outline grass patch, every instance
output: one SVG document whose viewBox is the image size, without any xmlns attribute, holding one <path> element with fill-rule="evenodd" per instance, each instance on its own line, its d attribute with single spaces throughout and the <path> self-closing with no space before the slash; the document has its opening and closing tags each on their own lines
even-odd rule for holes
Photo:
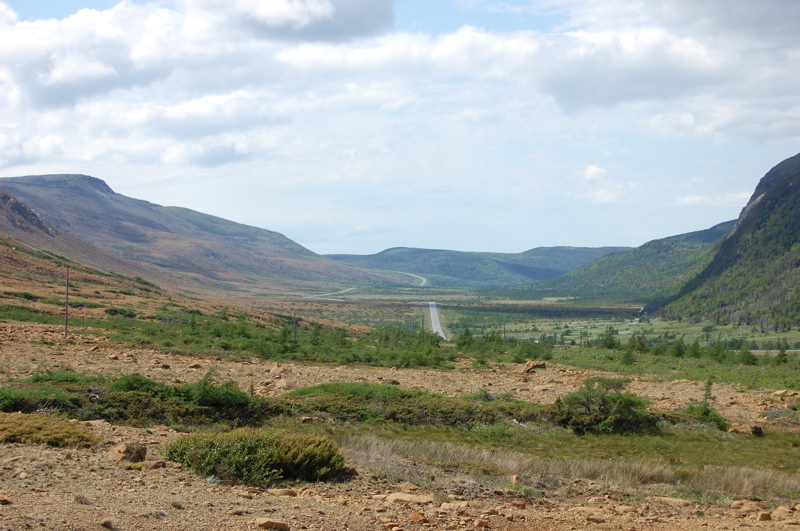
<svg viewBox="0 0 800 531">
<path fill-rule="evenodd" d="M 11 413 L 0 413 L 0 442 L 7 443 L 42 444 L 58 447 L 89 447 L 100 442 L 101 438 L 92 434 L 77 424 L 59 419 L 35 414 Z"/>
</svg>

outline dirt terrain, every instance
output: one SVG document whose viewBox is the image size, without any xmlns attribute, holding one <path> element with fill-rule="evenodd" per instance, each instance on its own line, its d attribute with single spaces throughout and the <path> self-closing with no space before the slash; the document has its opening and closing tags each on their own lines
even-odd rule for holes
<svg viewBox="0 0 800 531">
<path fill-rule="evenodd" d="M 0 530 L 13 529 L 316 529 L 320 530 L 505 529 L 512 530 L 621 529 L 731 529 L 741 527 L 786 528 L 800 524 L 793 507 L 766 507 L 750 501 L 730 507 L 702 506 L 683 500 L 640 496 L 635 503 L 630 494 L 580 480 L 563 480 L 543 497 L 529 498 L 506 488 L 509 478 L 501 478 L 496 485 L 479 485 L 465 476 L 424 469 L 425 465 L 412 462 L 394 463 L 424 476 L 437 475 L 436 489 L 428 482 L 394 482 L 368 471 L 376 455 L 354 452 L 346 456 L 358 475 L 339 482 L 292 485 L 294 489 L 268 490 L 221 485 L 163 459 L 163 444 L 180 435 L 165 427 L 142 429 L 110 425 L 102 420 L 82 423 L 104 441 L 92 449 L 57 449 L 34 445 L 0 444 Z M 244 363 L 183 357 L 145 350 L 130 350 L 114 346 L 102 337 L 74 335 L 66 343 L 58 326 L 0 323 L 0 382 L 26 377 L 38 370 L 61 369 L 116 375 L 135 372 L 170 383 L 197 381 L 210 367 L 258 394 L 277 395 L 290 389 L 330 381 L 395 381 L 405 388 L 419 388 L 450 395 L 468 394 L 482 388 L 501 393 L 515 390 L 517 398 L 548 403 L 572 390 L 593 373 L 554 365 L 526 375 L 514 364 L 486 372 L 461 367 L 454 370 L 400 370 L 354 367 L 315 367 L 272 363 L 254 359 Z M 769 392 L 744 391 L 720 384 L 714 388 L 720 411 L 726 418 L 743 425 L 765 424 L 761 414 L 781 398 Z M 667 384 L 642 380 L 633 382 L 630 389 L 653 400 L 660 409 L 676 409 L 702 397 L 702 383 L 679 381 Z M 144 465 L 116 461 L 113 449 L 122 443 L 140 443 L 148 449 Z"/>
</svg>

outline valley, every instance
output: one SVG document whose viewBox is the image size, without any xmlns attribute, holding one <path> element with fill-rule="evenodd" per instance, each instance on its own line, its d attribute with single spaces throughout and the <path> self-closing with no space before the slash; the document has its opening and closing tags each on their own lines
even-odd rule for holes
<svg viewBox="0 0 800 531">
<path fill-rule="evenodd" d="M 704 230 L 649 242 L 638 248 L 538 248 L 512 255 L 395 248 L 367 257 L 317 255 L 279 234 L 174 207 L 164 207 L 118 195 L 99 180 L 84 176 L 36 176 L 0 180 L 0 263 L 0 528 L 211 529 L 556 529 L 720 529 L 800 525 L 800 336 L 797 253 L 797 157 L 793 157 L 766 175 L 739 219 Z M 244 480 L 233 457 L 217 454 L 210 473 L 201 470 L 198 452 L 182 461 L 173 449 L 189 435 L 251 438 L 255 432 L 297 442 L 320 436 L 340 454 L 331 465 L 333 480 L 272 472 L 273 481 Z M 120 444 L 146 449 L 146 461 L 113 456 Z M 285 453 L 316 452 L 316 444 L 300 443 Z"/>
</svg>

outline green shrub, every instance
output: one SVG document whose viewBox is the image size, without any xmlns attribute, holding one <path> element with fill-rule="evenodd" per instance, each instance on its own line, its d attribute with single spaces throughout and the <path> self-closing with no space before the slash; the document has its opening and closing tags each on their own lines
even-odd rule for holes
<svg viewBox="0 0 800 531">
<path fill-rule="evenodd" d="M 314 481 L 329 479 L 339 473 L 344 468 L 344 460 L 336 443 L 326 437 L 320 436 L 242 428 L 227 433 L 195 434 L 182 438 L 166 447 L 166 456 L 190 468 L 201 475 L 214 476 L 241 484 L 257 486 L 265 486 L 279 479 L 300 479 Z"/>
<path fill-rule="evenodd" d="M 29 389 L 4 387 L 0 389 L 0 411 L 9 412 L 19 412 L 32 413 L 41 408 L 60 410 L 71 410 L 83 405 L 81 397 L 67 394 L 62 390 L 49 386 L 41 386 Z"/>
<path fill-rule="evenodd" d="M 119 308 L 111 307 L 104 310 L 107 314 L 111 316 L 115 316 L 131 318 L 135 318 L 137 314 L 134 310 L 125 308 Z M 125 293 L 130 295 L 134 295 L 134 293 Z"/>
<path fill-rule="evenodd" d="M 48 371 L 41 373 L 37 371 L 34 375 L 21 381 L 28 383 L 40 383 L 44 382 L 61 383 L 77 384 L 89 386 L 102 382 L 104 378 L 97 376 L 92 376 L 80 373 L 76 373 L 68 370 L 56 370 L 54 371 Z"/>
<path fill-rule="evenodd" d="M 136 373 L 122 376 L 113 381 L 107 386 L 109 391 L 125 392 L 136 391 L 164 399 L 172 396 L 172 388 L 164 383 L 158 382 Z"/>
<path fill-rule="evenodd" d="M 579 435 L 590 433 L 625 433 L 657 431 L 657 417 L 647 410 L 648 402 L 645 398 L 623 390 L 628 380 L 598 377 L 586 380 L 580 389 L 561 398 L 556 401 L 554 419 L 557 423 L 569 428 Z"/>
<path fill-rule="evenodd" d="M 457 398 L 443 396 L 419 390 L 404 390 L 399 387 L 385 384 L 350 383 L 329 383 L 296 390 L 286 394 L 285 398 L 298 414 L 309 414 L 324 413 L 336 419 L 365 422 L 391 421 L 399 424 L 418 425 L 442 425 L 454 427 L 470 427 L 479 423 L 495 423 L 511 418 L 520 421 L 530 420 L 541 416 L 544 407 L 513 399 L 509 396 L 500 395 L 486 402 L 487 394 L 480 393 L 471 397 Z"/>
<path fill-rule="evenodd" d="M 719 412 L 712 408 L 707 401 L 702 401 L 690 405 L 682 410 L 680 411 L 686 414 L 698 421 L 704 424 L 712 426 L 722 431 L 726 430 L 729 426 L 729 423 L 721 416 Z"/>
</svg>

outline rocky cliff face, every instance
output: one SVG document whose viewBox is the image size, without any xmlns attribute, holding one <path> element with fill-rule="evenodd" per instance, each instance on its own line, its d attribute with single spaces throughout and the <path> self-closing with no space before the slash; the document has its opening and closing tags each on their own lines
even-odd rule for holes
<svg viewBox="0 0 800 531">
<path fill-rule="evenodd" d="M 761 179 L 751 200 L 743 210 L 734 227 L 721 243 L 713 259 L 703 271 L 684 286 L 678 298 L 664 310 L 666 316 L 675 318 L 708 319 L 723 323 L 734 322 L 780 331 L 800 326 L 800 154 L 778 164 Z"/>
</svg>

